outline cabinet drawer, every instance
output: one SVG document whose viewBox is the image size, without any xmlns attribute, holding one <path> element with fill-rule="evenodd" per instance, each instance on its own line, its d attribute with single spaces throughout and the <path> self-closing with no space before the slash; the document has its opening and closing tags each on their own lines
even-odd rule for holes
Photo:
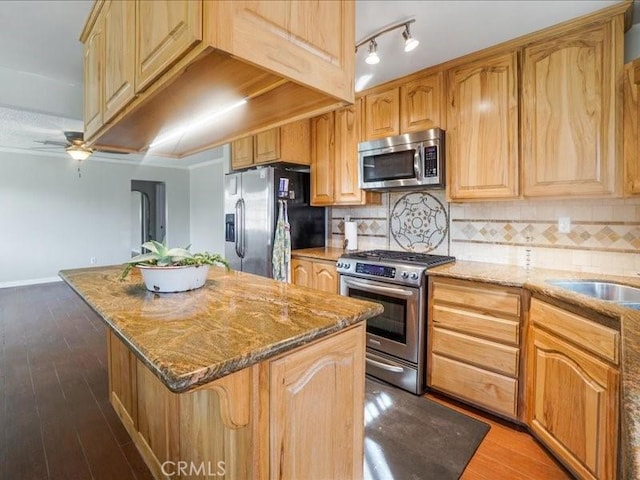
<svg viewBox="0 0 640 480">
<path fill-rule="evenodd" d="M 593 353 L 615 364 L 619 362 L 619 333 L 611 329 L 598 324 L 590 320 L 559 308 L 534 298 L 531 302 L 530 316 L 533 323 L 557 334 L 580 347 Z"/>
<path fill-rule="evenodd" d="M 518 377 L 519 365 L 519 348 L 512 347 L 454 332 L 439 328 L 432 328 L 432 352 L 441 354 L 483 367 L 493 371 L 514 377 Z"/>
<path fill-rule="evenodd" d="M 498 413 L 515 418 L 517 414 L 517 400 L 518 380 L 507 377 L 433 354 L 431 358 L 431 387 L 438 389 Z"/>
<path fill-rule="evenodd" d="M 520 327 L 519 322 L 495 317 L 453 307 L 437 304 L 433 306 L 432 319 L 434 325 L 442 326 L 473 335 L 480 336 L 515 345 L 519 345 L 520 337 Z"/>
<path fill-rule="evenodd" d="M 478 309 L 482 312 L 489 311 L 497 312 L 511 316 L 519 317 L 520 313 L 520 296 L 503 290 L 490 288 L 476 288 L 468 286 L 449 284 L 435 281 L 433 284 L 434 289 L 433 294 L 433 299 L 437 302 L 445 302 L 459 304 L 465 307 Z"/>
</svg>

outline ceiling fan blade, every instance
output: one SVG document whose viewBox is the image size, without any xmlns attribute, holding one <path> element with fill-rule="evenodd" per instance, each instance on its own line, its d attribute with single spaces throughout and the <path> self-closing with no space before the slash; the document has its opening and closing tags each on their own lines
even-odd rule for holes
<svg viewBox="0 0 640 480">
<path fill-rule="evenodd" d="M 67 147 L 69 143 L 65 142 L 52 140 L 46 140 L 42 141 L 38 140 L 33 141 L 44 145 L 52 145 L 62 147 Z"/>
<path fill-rule="evenodd" d="M 96 147 L 92 147 L 94 151 L 103 153 L 114 154 L 128 155 L 130 152 L 121 151 L 115 150 L 111 150 L 107 148 Z"/>
</svg>

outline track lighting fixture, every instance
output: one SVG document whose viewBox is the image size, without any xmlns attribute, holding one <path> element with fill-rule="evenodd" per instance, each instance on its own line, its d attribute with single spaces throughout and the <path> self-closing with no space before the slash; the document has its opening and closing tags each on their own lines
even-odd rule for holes
<svg viewBox="0 0 640 480">
<path fill-rule="evenodd" d="M 367 64 L 374 65 L 380 62 L 380 58 L 377 52 L 377 45 L 376 38 L 385 33 L 404 27 L 402 33 L 402 37 L 404 41 L 404 51 L 409 52 L 415 49 L 419 45 L 419 41 L 417 39 L 413 38 L 410 32 L 410 24 L 415 22 L 415 18 L 411 18 L 402 22 L 391 25 L 380 30 L 356 43 L 356 53 L 358 48 L 368 43 L 368 48 L 369 52 L 365 60 Z"/>
</svg>

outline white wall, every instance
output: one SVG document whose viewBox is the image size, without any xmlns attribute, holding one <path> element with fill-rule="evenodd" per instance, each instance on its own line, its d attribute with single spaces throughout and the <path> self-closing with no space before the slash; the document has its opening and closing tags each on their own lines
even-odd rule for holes
<svg viewBox="0 0 640 480">
<path fill-rule="evenodd" d="M 627 31 L 625 35 L 624 48 L 624 62 L 626 63 L 640 57 L 640 23 L 632 25 L 631 29 Z"/>
<path fill-rule="evenodd" d="M 207 251 L 224 255 L 224 185 L 225 159 L 221 158 L 215 161 L 207 163 L 201 166 L 195 166 L 190 169 L 190 224 L 191 228 L 190 235 L 192 247 L 191 252 Z"/>
<path fill-rule="evenodd" d="M 0 287 L 48 279 L 55 279 L 59 270 L 88 266 L 92 257 L 96 257 L 98 265 L 120 263 L 130 256 L 131 222 L 130 181 L 134 179 L 166 182 L 167 208 L 167 243 L 171 245 L 188 245 L 190 236 L 189 209 L 189 170 L 102 162 L 91 158 L 81 164 L 81 178 L 78 178 L 77 163 L 64 155 L 42 155 L 5 151 L 0 151 Z"/>
</svg>

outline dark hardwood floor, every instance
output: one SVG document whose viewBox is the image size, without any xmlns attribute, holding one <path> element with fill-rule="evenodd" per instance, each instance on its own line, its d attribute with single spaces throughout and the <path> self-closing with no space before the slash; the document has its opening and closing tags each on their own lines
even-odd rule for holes
<svg viewBox="0 0 640 480">
<path fill-rule="evenodd" d="M 152 479 L 151 475 L 109 403 L 106 355 L 105 326 L 96 314 L 64 283 L 0 289 L 0 480 L 61 479 L 103 479 L 107 480 Z M 462 477 L 470 479 L 559 479 L 570 478 L 527 433 L 510 428 L 478 412 L 440 398 L 441 402 L 490 424 L 491 428 Z"/>
</svg>

